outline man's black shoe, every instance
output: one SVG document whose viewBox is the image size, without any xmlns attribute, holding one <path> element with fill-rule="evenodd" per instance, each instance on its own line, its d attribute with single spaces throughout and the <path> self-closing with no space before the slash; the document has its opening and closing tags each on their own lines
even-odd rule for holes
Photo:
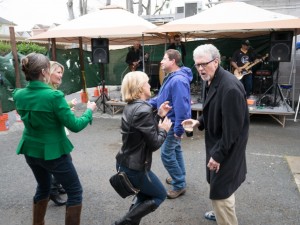
<svg viewBox="0 0 300 225">
<path fill-rule="evenodd" d="M 51 200 L 58 206 L 62 206 L 66 204 L 66 200 L 65 202 L 59 195 L 50 195 L 50 200 Z"/>
</svg>

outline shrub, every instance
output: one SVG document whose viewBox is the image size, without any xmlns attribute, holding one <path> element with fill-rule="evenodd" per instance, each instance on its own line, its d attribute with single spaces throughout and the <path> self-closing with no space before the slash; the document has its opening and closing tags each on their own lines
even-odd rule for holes
<svg viewBox="0 0 300 225">
<path fill-rule="evenodd" d="M 23 42 L 19 44 L 17 44 L 17 49 L 18 53 L 23 54 L 21 55 L 26 55 L 32 52 L 41 53 L 41 54 L 45 54 L 47 53 L 47 49 L 45 47 L 41 46 L 38 45 L 34 43 Z"/>
<path fill-rule="evenodd" d="M 0 41 L 0 56 L 4 56 L 10 52 L 11 51 L 11 47 L 10 44 L 9 44 L 6 42 Z"/>
<path fill-rule="evenodd" d="M 21 43 L 17 43 L 17 49 L 18 53 L 23 54 L 21 55 L 26 55 L 32 52 L 40 53 L 42 54 L 46 54 L 47 52 L 47 51 L 46 47 L 38 45 L 34 43 L 27 42 L 23 42 Z M 7 55 L 10 51 L 11 53 L 11 47 L 10 43 L 6 42 L 0 41 L 0 55 L 3 56 Z"/>
</svg>

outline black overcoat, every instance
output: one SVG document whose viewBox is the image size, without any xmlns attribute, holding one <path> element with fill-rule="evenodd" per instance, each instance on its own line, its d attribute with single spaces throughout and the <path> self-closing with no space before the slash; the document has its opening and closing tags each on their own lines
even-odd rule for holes
<svg viewBox="0 0 300 225">
<path fill-rule="evenodd" d="M 246 94 L 242 83 L 233 75 L 219 66 L 209 87 L 206 87 L 205 98 L 203 108 L 203 113 L 199 119 L 200 123 L 200 130 L 205 129 L 206 161 L 206 166 L 211 156 L 216 161 L 220 163 L 220 169 L 218 173 L 211 171 L 206 167 L 207 176 L 207 180 L 210 185 L 210 199 L 216 200 L 221 199 L 226 199 L 232 195 L 246 178 L 247 169 L 246 164 L 246 147 L 248 139 L 249 123 L 249 113 L 246 98 Z"/>
</svg>

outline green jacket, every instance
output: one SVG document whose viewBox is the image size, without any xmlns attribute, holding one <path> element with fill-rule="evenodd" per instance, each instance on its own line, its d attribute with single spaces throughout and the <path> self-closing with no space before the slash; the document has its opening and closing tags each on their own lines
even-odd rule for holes
<svg viewBox="0 0 300 225">
<path fill-rule="evenodd" d="M 58 90 L 54 90 L 48 85 L 40 81 L 31 81 L 26 88 L 20 89 L 16 89 L 13 93 L 13 97 L 18 114 L 20 115 L 25 127 L 23 133 L 22 137 L 16 151 L 19 154 L 24 154 L 33 157 L 48 160 L 59 158 L 61 155 L 70 153 L 74 147 L 67 137 L 65 131 L 64 127 L 66 127 L 73 132 L 78 132 L 85 128 L 88 124 L 92 122 L 92 110 L 87 109 L 80 118 L 74 115 L 65 99 L 63 92 Z"/>
</svg>

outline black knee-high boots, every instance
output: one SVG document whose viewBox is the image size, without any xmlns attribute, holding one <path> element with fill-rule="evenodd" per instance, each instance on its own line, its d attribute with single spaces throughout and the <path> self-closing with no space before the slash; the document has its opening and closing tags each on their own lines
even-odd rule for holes
<svg viewBox="0 0 300 225">
<path fill-rule="evenodd" d="M 154 200 L 146 200 L 146 201 L 139 203 L 136 204 L 131 207 L 130 208 L 129 212 L 121 219 L 115 222 L 114 225 L 139 225 L 141 219 L 146 215 L 156 210 L 158 206 L 156 205 Z"/>
</svg>

